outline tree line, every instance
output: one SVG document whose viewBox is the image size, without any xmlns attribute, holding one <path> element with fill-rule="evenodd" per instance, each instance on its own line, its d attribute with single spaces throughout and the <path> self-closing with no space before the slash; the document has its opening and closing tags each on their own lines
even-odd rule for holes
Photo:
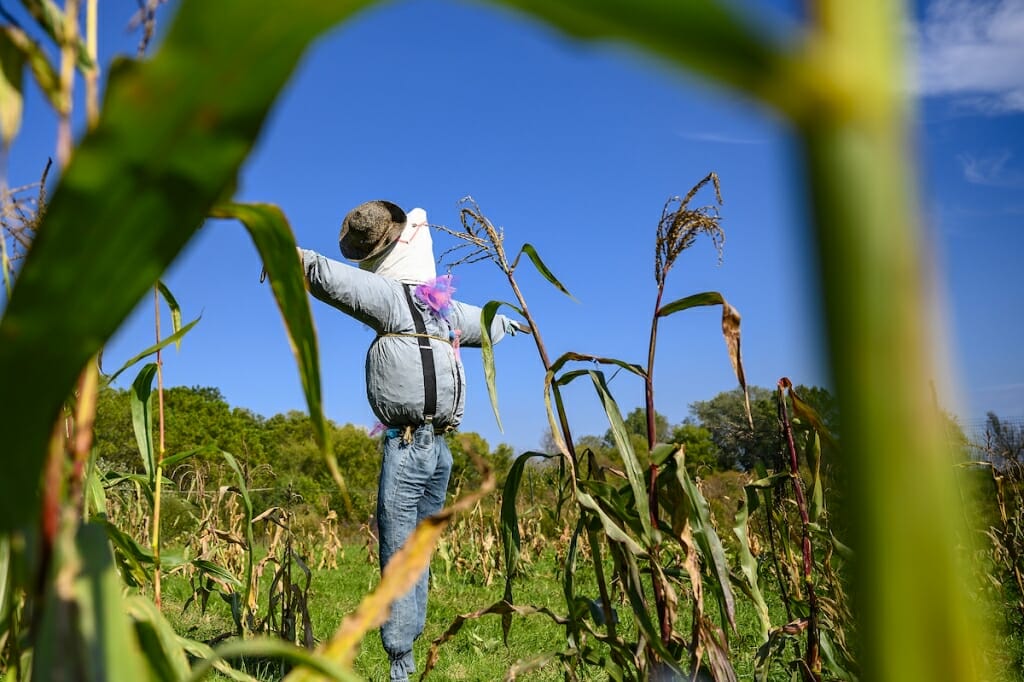
<svg viewBox="0 0 1024 682">
<path fill-rule="evenodd" d="M 344 510 L 343 498 L 315 444 L 312 425 L 305 412 L 292 411 L 267 418 L 242 407 L 231 407 L 217 387 L 176 387 L 164 390 L 164 442 L 167 455 L 207 448 L 165 475 L 179 482 L 198 475 L 215 485 L 230 479 L 218 449 L 232 453 L 243 467 L 256 509 L 298 504 L 322 515 L 329 509 Z M 366 521 L 374 511 L 380 458 L 380 440 L 359 425 L 329 423 L 330 443 L 348 484 L 355 521 Z M 95 446 L 99 469 L 107 474 L 141 471 L 142 466 L 133 429 L 129 389 L 106 388 L 100 392 L 97 405 Z M 452 487 L 478 485 L 479 473 L 472 461 L 473 453 L 484 459 L 503 479 L 515 454 L 510 446 L 502 444 L 493 449 L 478 433 L 466 432 L 447 436 L 454 460 Z"/>
<path fill-rule="evenodd" d="M 212 482 L 222 480 L 224 462 L 214 448 L 232 453 L 243 464 L 257 507 L 300 503 L 316 513 L 343 509 L 343 500 L 316 448 L 311 424 L 306 414 L 297 410 L 267 418 L 242 407 L 231 407 L 217 387 L 176 387 L 164 389 L 164 451 L 171 454 L 207 447 L 211 450 L 193 457 L 179 469 L 165 474 L 178 481 L 187 473 L 198 472 Z M 663 414 L 656 415 L 657 441 L 685 444 L 687 465 L 697 477 L 724 470 L 751 470 L 759 461 L 772 468 L 781 447 L 775 391 L 753 385 L 748 391 L 754 427 L 747 421 L 742 390 L 735 389 L 689 405 L 689 416 L 673 426 Z M 332 449 L 345 474 L 356 520 L 367 520 L 374 510 L 381 441 L 359 425 L 331 423 Z M 95 445 L 101 471 L 110 473 L 139 471 L 141 465 L 132 425 L 129 390 L 106 387 L 98 397 Z M 473 461 L 473 454 L 488 462 L 501 483 L 517 453 L 507 443 L 493 447 L 476 432 L 457 432 L 446 436 L 454 456 L 451 490 L 478 485 L 480 475 Z M 825 388 L 800 386 L 797 390 L 817 411 L 834 434 L 840 430 L 835 398 Z M 599 461 L 614 462 L 617 458 L 610 430 L 603 435 L 585 435 L 575 443 L 579 452 L 590 449 Z M 636 408 L 624 418 L 638 457 L 647 458 L 646 418 L 642 408 Z"/>
</svg>

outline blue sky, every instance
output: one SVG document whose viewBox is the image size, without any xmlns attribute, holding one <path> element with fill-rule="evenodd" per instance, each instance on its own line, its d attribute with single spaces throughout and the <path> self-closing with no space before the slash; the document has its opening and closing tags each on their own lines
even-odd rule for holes
<svg viewBox="0 0 1024 682">
<path fill-rule="evenodd" d="M 720 267 L 710 242 L 700 241 L 680 258 L 668 279 L 667 301 L 704 290 L 718 290 L 741 312 L 743 356 L 749 383 L 771 387 L 784 375 L 798 383 L 827 385 L 802 181 L 795 140 L 781 122 L 743 100 L 706 87 L 686 74 L 620 46 L 576 43 L 537 24 L 489 5 L 441 0 L 410 0 L 378 6 L 332 32 L 314 46 L 279 101 L 240 177 L 238 200 L 278 203 L 289 217 L 299 244 L 336 258 L 339 221 L 351 207 L 370 198 L 387 198 L 407 208 L 424 207 L 433 224 L 458 225 L 458 199 L 471 194 L 494 224 L 504 227 L 508 251 L 529 241 L 580 302 L 569 301 L 524 265 L 517 275 L 552 358 L 570 350 L 644 363 L 654 298 L 653 237 L 663 204 L 715 170 L 722 180 L 725 253 Z M 1021 256 L 1024 238 L 1024 0 L 941 0 L 917 3 L 906 31 L 919 64 L 912 82 L 918 114 L 913 136 L 919 161 L 921 200 L 943 325 L 933 339 L 950 353 L 952 379 L 940 379 L 944 403 L 968 421 L 993 410 L 1003 416 L 1024 416 L 1024 381 Z M 166 384 L 218 386 L 230 403 L 266 415 L 304 407 L 298 378 L 270 290 L 258 282 L 260 260 L 241 225 L 215 220 L 204 226 L 165 277 L 188 319 L 203 315 L 178 352 L 164 353 Z M 737 386 L 720 332 L 718 311 L 708 308 L 675 315 L 662 322 L 655 378 L 657 409 L 675 423 L 687 416 L 689 404 Z M 464 352 L 470 389 L 463 429 L 522 450 L 537 448 L 545 430 L 541 363 L 529 337 L 518 336 L 495 348 L 504 433 L 499 433 L 488 402 L 478 351 Z M 363 386 L 363 357 L 374 333 L 323 304 L 312 302 L 320 341 L 326 413 L 334 422 L 373 425 Z M 23 130 L 11 151 L 7 170 L 12 187 L 35 180 L 54 145 L 54 120 L 35 92 L 28 92 Z M 110 370 L 153 342 L 153 302 L 148 296 L 107 347 L 104 365 Z M 101 57 L 134 53 L 139 34 L 127 31 L 135 0 L 101 2 Z M 513 298 L 498 268 L 483 262 L 456 268 L 460 299 L 474 303 Z M 603 433 L 607 425 L 592 388 L 580 381 L 565 393 L 575 435 Z M 757 23 L 782 31 L 798 16 L 800 2 L 744 3 Z M 624 412 L 643 402 L 642 384 L 632 376 L 618 375 L 610 385 Z M 434 234 L 437 255 L 456 243 L 446 235 Z M 158 15 L 166 26 L 173 3 Z"/>
</svg>

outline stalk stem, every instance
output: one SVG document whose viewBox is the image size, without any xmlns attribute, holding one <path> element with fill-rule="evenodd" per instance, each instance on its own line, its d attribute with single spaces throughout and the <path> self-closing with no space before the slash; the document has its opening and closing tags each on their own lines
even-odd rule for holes
<svg viewBox="0 0 1024 682">
<path fill-rule="evenodd" d="M 664 286 L 662 279 L 658 287 L 656 301 L 652 318 L 645 386 L 648 452 L 653 452 L 656 442 L 656 415 L 654 401 L 653 375 L 658 321 L 658 314 L 663 296 Z M 672 626 L 666 605 L 663 587 L 654 571 L 652 571 L 652 586 L 662 643 L 667 645 L 671 642 Z M 653 528 L 657 529 L 659 521 L 658 516 L 657 467 L 652 461 L 649 466 L 649 479 L 648 496 L 650 521 Z M 660 562 L 660 546 L 655 542 L 650 550 L 652 562 Z M 700 640 L 695 636 L 691 644 L 694 648 L 694 654 Z"/>
<path fill-rule="evenodd" d="M 61 36 L 61 63 L 59 79 L 62 106 L 59 116 L 57 135 L 56 154 L 59 168 L 64 171 L 70 158 L 72 146 L 71 119 L 73 104 L 73 92 L 77 42 L 79 35 L 78 25 L 79 13 L 79 0 L 66 0 L 65 13 L 64 32 Z"/>
<path fill-rule="evenodd" d="M 88 460 L 92 446 L 97 401 L 99 372 L 95 355 L 89 362 L 79 377 L 77 394 L 78 394 L 74 415 L 74 432 L 70 444 L 70 451 L 73 467 L 70 486 L 69 502 L 74 507 L 79 507 L 84 488 L 85 465 Z"/>
<path fill-rule="evenodd" d="M 804 581 L 808 596 L 809 610 L 807 644 L 805 655 L 806 668 L 802 670 L 805 679 L 814 682 L 821 682 L 821 666 L 818 627 L 818 607 L 812 574 L 813 558 L 810 537 L 810 522 L 799 466 L 786 400 L 786 389 L 789 384 L 789 379 L 781 379 L 778 384 L 778 409 L 786 440 L 790 461 L 790 473 L 801 520 L 801 543 Z"/>
<path fill-rule="evenodd" d="M 87 123 L 89 130 L 95 127 L 99 117 L 98 96 L 98 84 L 99 68 L 97 42 L 98 8 L 98 0 L 87 0 L 86 19 L 86 43 L 88 54 L 92 62 L 92 66 L 85 74 Z"/>
<path fill-rule="evenodd" d="M 72 507 L 81 507 L 84 489 L 85 466 L 89 458 L 93 441 L 99 379 L 98 355 L 92 357 L 80 375 L 78 381 L 77 400 L 73 420 L 73 436 L 69 441 L 69 450 L 73 465 L 69 494 L 69 501 Z M 87 0 L 87 49 L 94 66 L 86 75 L 86 87 L 87 127 L 91 131 L 98 121 L 98 99 L 96 83 L 97 66 L 96 33 L 96 0 Z M 77 44 L 77 23 L 70 41 Z M 65 158 L 62 170 L 69 159 Z M 45 184 L 45 171 L 42 183 Z"/>
<path fill-rule="evenodd" d="M 551 364 L 539 330 L 514 277 L 512 269 L 508 267 L 504 260 L 504 256 L 502 252 L 500 263 L 508 278 L 510 285 L 529 326 L 536 346 L 540 355 L 545 372 L 550 370 Z M 578 468 L 576 455 L 568 421 L 557 384 L 552 383 L 551 389 L 554 397 L 561 430 L 573 466 L 574 476 Z M 497 247 L 501 243 L 495 243 Z"/>
<path fill-rule="evenodd" d="M 160 525 L 161 514 L 162 466 L 165 450 L 164 405 L 162 367 L 162 354 L 160 349 L 156 351 L 158 411 L 158 445 L 154 476 L 154 500 L 152 530 L 152 549 L 154 557 L 154 600 L 158 609 L 162 608 L 161 591 Z M 155 328 L 156 344 L 159 345 L 161 336 L 160 329 L 160 316 L 159 293 L 158 287 L 154 287 L 155 319 Z"/>
</svg>

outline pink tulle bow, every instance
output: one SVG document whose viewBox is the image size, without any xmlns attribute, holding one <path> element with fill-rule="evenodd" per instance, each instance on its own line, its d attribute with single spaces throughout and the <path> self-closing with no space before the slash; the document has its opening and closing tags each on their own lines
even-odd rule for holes
<svg viewBox="0 0 1024 682">
<path fill-rule="evenodd" d="M 451 310 L 451 303 L 452 295 L 455 291 L 453 275 L 447 274 L 435 278 L 417 286 L 415 290 L 416 296 L 432 310 L 438 317 L 447 320 Z"/>
</svg>

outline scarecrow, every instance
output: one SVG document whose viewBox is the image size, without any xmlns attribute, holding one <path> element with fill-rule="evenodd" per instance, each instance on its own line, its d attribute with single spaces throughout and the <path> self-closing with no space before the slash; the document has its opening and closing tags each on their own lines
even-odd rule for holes
<svg viewBox="0 0 1024 682">
<path fill-rule="evenodd" d="M 465 399 L 465 380 L 458 348 L 481 346 L 481 309 L 453 300 L 451 275 L 437 276 L 426 212 L 418 207 L 407 214 L 395 203 L 379 200 L 361 204 L 344 217 L 339 238 L 340 253 L 359 267 L 337 262 L 311 250 L 298 249 L 310 294 L 369 326 L 377 333 L 365 356 L 366 392 L 371 408 L 385 430 L 377 509 L 381 571 L 420 521 L 443 508 L 453 458 L 443 435 L 455 429 L 462 419 Z M 405 681 L 414 670 L 413 643 L 425 625 L 429 571 L 425 571 L 412 591 L 394 602 L 380 633 L 391 664 L 391 681 Z M 505 316 L 495 315 L 490 331 L 492 342 L 525 329 Z"/>
</svg>

